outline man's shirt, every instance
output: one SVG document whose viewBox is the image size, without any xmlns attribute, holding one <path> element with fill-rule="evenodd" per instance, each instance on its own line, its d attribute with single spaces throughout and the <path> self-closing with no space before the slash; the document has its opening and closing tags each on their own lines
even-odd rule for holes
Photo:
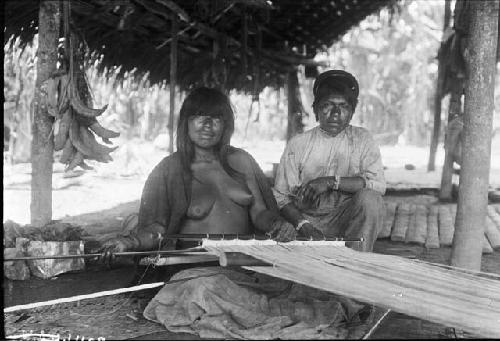
<svg viewBox="0 0 500 341">
<path fill-rule="evenodd" d="M 328 136 L 319 126 L 295 136 L 289 141 L 281 158 L 275 181 L 274 193 L 280 209 L 294 200 L 294 195 L 300 186 L 318 177 L 333 176 L 348 177 L 359 176 L 365 180 L 366 188 L 371 189 L 384 194 L 386 186 L 379 148 L 371 135 L 366 129 L 350 125 L 335 137 Z M 337 207 L 342 196 L 337 190 L 329 193 L 324 193 L 320 196 L 318 208 L 298 207 L 303 211 L 312 214 L 319 215 L 331 212 L 332 208 Z"/>
</svg>

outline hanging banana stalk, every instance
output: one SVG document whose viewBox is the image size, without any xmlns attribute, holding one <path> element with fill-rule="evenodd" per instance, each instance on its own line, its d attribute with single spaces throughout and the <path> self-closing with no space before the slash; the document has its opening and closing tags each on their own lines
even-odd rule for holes
<svg viewBox="0 0 500 341">
<path fill-rule="evenodd" d="M 97 142 L 95 134 L 101 138 L 104 143 L 113 144 L 109 139 L 118 137 L 120 133 L 105 128 L 95 119 L 107 109 L 107 105 L 101 108 L 92 108 L 92 101 L 89 86 L 81 67 L 83 63 L 83 55 L 78 51 L 77 37 L 70 29 L 70 2 L 63 2 L 64 10 L 64 33 L 65 39 L 64 50 L 67 72 L 59 72 L 51 77 L 46 86 L 48 94 L 53 93 L 47 100 L 50 114 L 56 118 L 54 125 L 54 145 L 56 151 L 63 150 L 59 162 L 67 165 L 66 171 L 72 170 L 78 166 L 86 170 L 93 168 L 85 163 L 85 159 L 106 163 L 113 160 L 109 154 L 118 147 L 108 147 Z"/>
</svg>

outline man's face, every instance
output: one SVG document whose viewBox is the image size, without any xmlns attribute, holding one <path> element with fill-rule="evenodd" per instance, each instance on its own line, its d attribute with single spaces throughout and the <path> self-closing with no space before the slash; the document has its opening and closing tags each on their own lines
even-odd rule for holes
<svg viewBox="0 0 500 341">
<path fill-rule="evenodd" d="M 335 94 L 333 93 L 322 98 L 315 107 L 315 112 L 318 116 L 321 129 L 328 133 L 330 136 L 335 136 L 347 127 L 353 115 L 353 109 L 344 96 L 340 94 Z"/>
</svg>

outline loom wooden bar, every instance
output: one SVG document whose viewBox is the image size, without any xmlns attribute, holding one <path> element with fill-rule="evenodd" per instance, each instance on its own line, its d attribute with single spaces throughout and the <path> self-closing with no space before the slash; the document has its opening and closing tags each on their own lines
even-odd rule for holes
<svg viewBox="0 0 500 341">
<path fill-rule="evenodd" d="M 391 234 L 391 241 L 404 241 L 406 236 L 406 232 L 410 221 L 410 215 L 409 217 L 410 209 L 410 205 L 403 202 L 399 204 L 399 205 L 396 211 L 396 215 L 395 220 L 394 227 Z"/>
<path fill-rule="evenodd" d="M 387 203 L 386 204 L 386 213 L 384 219 L 384 223 L 382 228 L 378 235 L 378 238 L 388 238 L 391 236 L 392 228 L 394 224 L 396 210 L 397 206 L 397 202 L 389 202 Z"/>
<path fill-rule="evenodd" d="M 198 255 L 208 254 L 204 250 L 200 249 L 200 251 L 188 251 L 194 249 L 185 249 L 187 250 L 151 251 L 139 251 L 117 252 L 113 255 L 118 257 L 122 256 L 125 257 L 129 257 L 147 255 L 172 255 L 181 256 Z M 93 253 L 91 254 L 63 255 L 55 255 L 33 256 L 25 256 L 21 257 L 9 258 L 4 259 L 4 262 L 11 261 L 30 260 L 53 259 L 62 259 L 85 258 L 95 258 L 103 256 L 101 253 Z"/>
<path fill-rule="evenodd" d="M 178 239 L 194 241 L 202 241 L 205 239 L 216 240 L 234 240 L 247 241 L 251 240 L 256 241 L 271 241 L 272 239 L 265 235 L 253 235 L 247 234 L 243 235 L 237 234 L 212 234 L 173 234 L 161 236 L 165 239 Z M 355 242 L 362 242 L 365 240 L 362 238 L 334 238 L 326 237 L 320 241 L 332 241 Z M 302 237 L 297 237 L 294 241 L 311 241 L 310 238 Z"/>
<path fill-rule="evenodd" d="M 453 220 L 449 209 L 446 204 L 439 206 L 439 234 L 440 244 L 444 246 L 451 246 L 453 238 L 454 231 Z"/>
<path fill-rule="evenodd" d="M 427 236 L 425 244 L 425 248 L 439 248 L 440 244 L 439 243 L 438 220 L 438 206 L 432 205 L 429 209 L 429 214 L 427 218 L 428 219 L 427 230 Z"/>
<path fill-rule="evenodd" d="M 157 283 L 144 284 L 126 288 L 122 288 L 113 290 L 103 291 L 91 294 L 81 295 L 65 298 L 61 298 L 53 300 L 22 305 L 13 306 L 4 308 L 4 313 L 10 313 L 21 310 L 32 309 L 38 308 L 44 306 L 51 306 L 57 304 L 79 301 L 86 299 L 90 299 L 99 297 L 115 295 L 130 292 L 132 292 L 154 288 L 165 285 L 165 282 L 155 282 Z"/>
<path fill-rule="evenodd" d="M 414 261 L 395 256 L 359 252 L 343 247 L 271 245 L 240 246 L 221 245 L 216 246 L 217 252 L 242 252 L 256 258 L 272 263 L 274 267 L 245 267 L 252 270 L 346 296 L 399 312 L 466 331 L 482 337 L 500 337 L 500 277 L 496 276 L 446 267 L 438 266 L 420 261 Z M 216 251 L 207 246 L 212 253 Z"/>
<path fill-rule="evenodd" d="M 500 248 L 500 230 L 499 230 L 491 217 L 492 216 L 486 216 L 485 219 L 486 224 L 485 229 L 485 233 L 488 240 L 491 246 L 494 250 L 499 250 Z"/>
<path fill-rule="evenodd" d="M 219 261 L 219 257 L 212 255 L 204 255 L 176 256 L 162 257 L 158 259 L 151 257 L 146 257 L 141 259 L 139 263 L 141 265 L 149 265 L 149 264 L 157 266 L 165 266 L 177 264 L 189 264 L 200 263 L 215 262 Z"/>
</svg>

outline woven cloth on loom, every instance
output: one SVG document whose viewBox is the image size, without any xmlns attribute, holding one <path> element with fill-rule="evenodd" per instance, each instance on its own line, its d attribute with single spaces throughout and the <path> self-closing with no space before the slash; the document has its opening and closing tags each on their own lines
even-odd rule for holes
<svg viewBox="0 0 500 341">
<path fill-rule="evenodd" d="M 218 254 L 226 252 L 240 252 L 274 265 L 272 266 L 247 267 L 254 271 L 285 279 L 373 304 L 423 319 L 461 329 L 482 337 L 500 337 L 500 276 L 486 273 L 475 273 L 465 270 L 388 255 L 358 252 L 342 246 L 321 245 L 317 242 L 307 242 L 300 245 L 293 245 L 286 243 L 259 243 L 259 241 L 237 241 L 237 246 L 231 241 L 204 240 L 203 246 L 207 251 Z"/>
</svg>

